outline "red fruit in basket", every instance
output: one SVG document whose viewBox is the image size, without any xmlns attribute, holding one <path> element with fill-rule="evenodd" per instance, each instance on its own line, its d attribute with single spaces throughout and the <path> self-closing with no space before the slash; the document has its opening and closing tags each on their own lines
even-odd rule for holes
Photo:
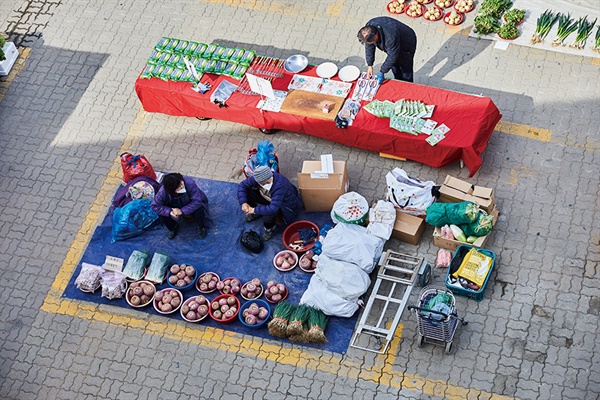
<svg viewBox="0 0 600 400">
<path fill-rule="evenodd" d="M 279 289 L 278 289 L 277 285 L 274 285 L 269 288 L 269 292 L 273 295 L 274 295 L 279 293 Z"/>
<path fill-rule="evenodd" d="M 177 308 L 180 304 L 181 303 L 181 299 L 179 298 L 173 298 L 170 303 L 173 308 Z"/>
<path fill-rule="evenodd" d="M 199 285 L 199 290 L 204 292 L 208 291 L 208 285 L 204 282 Z"/>
<path fill-rule="evenodd" d="M 216 285 L 216 288 L 219 290 L 223 290 L 224 286 L 225 288 L 225 283 L 223 281 L 219 281 Z"/>
<path fill-rule="evenodd" d="M 260 279 L 256 278 L 253 278 L 251 282 L 257 287 L 258 287 L 262 284 L 261 283 Z"/>
<path fill-rule="evenodd" d="M 216 310 L 214 311 L 213 312 L 213 316 L 217 319 L 221 319 L 223 315 L 220 310 Z"/>
<path fill-rule="evenodd" d="M 173 297 L 172 296 L 169 292 L 168 294 L 164 294 L 162 298 L 162 302 L 163 304 L 167 304 L 170 303 Z"/>
<path fill-rule="evenodd" d="M 177 274 L 180 270 L 180 269 L 179 265 L 175 264 L 170 268 L 171 275 L 172 274 Z"/>
<path fill-rule="evenodd" d="M 218 302 L 220 306 L 227 305 L 227 299 L 225 298 L 220 298 Z"/>
<path fill-rule="evenodd" d="M 260 307 L 257 315 L 258 319 L 263 320 L 267 318 L 269 313 L 267 309 L 263 307 Z"/>
<path fill-rule="evenodd" d="M 277 302 L 281 301 L 282 297 L 282 295 L 278 294 L 273 294 L 271 298 L 272 301 L 277 303 Z"/>
<path fill-rule="evenodd" d="M 140 305 L 141 301 L 140 297 L 136 295 L 133 295 L 130 300 L 131 303 L 135 306 Z"/>
<path fill-rule="evenodd" d="M 241 282 L 237 279 L 232 279 L 231 281 L 231 285 L 232 287 L 241 286 Z"/>
<path fill-rule="evenodd" d="M 183 279 L 179 279 L 176 284 L 176 286 L 181 287 L 186 285 L 186 283 Z"/>
<path fill-rule="evenodd" d="M 238 311 L 237 307 L 235 306 L 231 306 L 230 309 L 234 314 Z"/>
<path fill-rule="evenodd" d="M 186 275 L 185 271 L 179 271 L 176 275 L 179 279 L 183 279 Z"/>
<path fill-rule="evenodd" d="M 276 284 L 274 281 L 269 281 L 267 284 L 267 289 L 269 289 Z"/>
<path fill-rule="evenodd" d="M 163 304 L 161 307 L 161 311 L 164 312 L 171 312 L 173 308 L 171 305 L 172 304 Z"/>
<path fill-rule="evenodd" d="M 213 280 L 208 283 L 208 290 L 214 290 L 217 286 L 217 281 Z"/>
<path fill-rule="evenodd" d="M 138 297 L 142 295 L 143 294 L 143 290 L 141 286 L 135 286 L 132 291 L 133 295 L 138 296 Z"/>
<path fill-rule="evenodd" d="M 182 312 L 185 316 L 190 310 L 190 309 L 188 305 L 183 305 L 181 311 L 182 309 Z"/>
<path fill-rule="evenodd" d="M 232 296 L 233 297 L 228 297 L 226 300 L 226 301 L 229 306 L 233 306 L 233 305 L 237 304 L 237 302 L 236 298 Z"/>
<path fill-rule="evenodd" d="M 212 276 L 212 274 L 206 274 L 201 277 L 201 282 L 208 284 L 211 280 Z"/>
<path fill-rule="evenodd" d="M 245 317 L 245 322 L 250 325 L 253 325 L 257 323 L 257 320 L 255 315 L 250 314 Z"/>
<path fill-rule="evenodd" d="M 286 289 L 285 285 L 281 284 L 277 284 L 277 287 L 280 294 L 284 294 L 286 290 Z"/>
<path fill-rule="evenodd" d="M 233 310 L 229 309 L 223 314 L 224 318 L 229 319 L 235 316 L 235 312 Z"/>
<path fill-rule="evenodd" d="M 190 276 L 186 276 L 183 280 L 184 281 L 186 285 L 191 283 L 192 281 L 191 277 Z"/>
<path fill-rule="evenodd" d="M 197 314 L 200 316 L 198 317 L 204 317 L 208 312 L 208 306 L 205 304 L 198 306 Z"/>
<path fill-rule="evenodd" d="M 229 310 L 230 306 L 226 304 L 220 307 L 220 311 L 223 313 L 224 313 Z"/>
<path fill-rule="evenodd" d="M 195 273 L 195 268 L 192 266 L 188 266 L 185 268 L 185 272 L 188 277 L 190 277 L 194 275 Z"/>
<path fill-rule="evenodd" d="M 246 287 L 242 287 L 240 292 L 242 296 L 247 297 L 249 293 L 247 288 Z"/>
<path fill-rule="evenodd" d="M 158 301 L 161 301 L 164 294 L 164 292 L 162 291 L 157 291 L 155 295 L 155 299 Z"/>
<path fill-rule="evenodd" d="M 178 279 L 179 278 L 175 275 L 170 275 L 172 276 L 169 276 L 168 280 L 170 284 L 175 285 L 177 283 Z"/>
<path fill-rule="evenodd" d="M 214 310 L 218 310 L 220 308 L 220 304 L 218 302 L 215 302 L 211 303 L 211 308 Z"/>
<path fill-rule="evenodd" d="M 179 293 L 175 291 L 172 291 L 169 293 L 173 298 L 178 297 L 179 297 Z"/>
<path fill-rule="evenodd" d="M 249 299 L 253 299 L 257 297 L 256 293 L 254 292 L 250 292 L 245 296 Z"/>
<path fill-rule="evenodd" d="M 145 295 L 142 295 L 140 299 L 141 299 L 141 304 L 145 304 L 149 302 L 151 298 L 150 296 L 143 294 Z"/>
<path fill-rule="evenodd" d="M 209 303 L 208 302 L 205 296 L 201 295 L 197 296 L 195 301 L 200 305 L 205 304 Z"/>
<path fill-rule="evenodd" d="M 231 293 L 235 295 L 239 294 L 240 290 L 241 290 L 240 286 L 232 286 L 231 289 Z"/>
<path fill-rule="evenodd" d="M 189 310 L 194 311 L 195 311 L 199 308 L 199 304 L 195 301 L 191 301 L 188 305 L 189 306 Z"/>
</svg>

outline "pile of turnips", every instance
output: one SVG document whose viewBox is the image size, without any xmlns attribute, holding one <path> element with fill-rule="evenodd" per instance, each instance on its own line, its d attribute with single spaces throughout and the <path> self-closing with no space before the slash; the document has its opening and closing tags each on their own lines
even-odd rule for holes
<svg viewBox="0 0 600 400">
<path fill-rule="evenodd" d="M 315 254 L 311 249 L 304 254 L 300 257 L 299 264 L 301 269 L 307 272 L 313 272 L 317 267 L 317 261 L 312 258 L 316 255 Z"/>
<path fill-rule="evenodd" d="M 283 271 L 287 271 L 293 269 L 296 265 L 298 260 L 297 256 L 293 251 L 283 250 L 276 255 L 274 259 L 274 264 L 279 270 Z"/>
<path fill-rule="evenodd" d="M 131 305 L 135 307 L 139 307 L 147 305 L 152 299 L 155 295 L 155 288 L 153 284 L 147 281 L 142 281 L 138 282 L 133 282 L 131 283 L 126 295 L 126 298 Z"/>
<path fill-rule="evenodd" d="M 175 263 L 170 269 L 170 273 L 168 278 L 168 282 L 173 286 L 178 287 L 183 287 L 188 285 L 192 283 L 196 274 L 196 270 L 193 266 L 184 264 L 179 265 Z"/>
<path fill-rule="evenodd" d="M 241 288 L 240 295 L 245 299 L 249 300 L 257 298 L 261 296 L 263 291 L 263 287 L 259 278 L 255 278 L 250 281 L 244 284 Z"/>
<path fill-rule="evenodd" d="M 219 291 L 223 294 L 231 294 L 236 295 L 240 293 L 241 289 L 241 281 L 236 278 L 227 278 L 222 281 L 219 281 L 216 286 Z"/>
<path fill-rule="evenodd" d="M 219 296 L 213 300 L 210 306 L 210 311 L 211 315 L 214 319 L 218 321 L 222 321 L 229 320 L 236 316 L 238 311 L 239 302 L 234 295 L 227 295 L 223 296 Z"/>
<path fill-rule="evenodd" d="M 154 297 L 154 305 L 156 310 L 166 314 L 171 313 L 177 310 L 181 304 L 182 300 L 180 293 L 176 290 L 172 289 L 162 289 L 164 290 L 157 291 Z"/>
<path fill-rule="evenodd" d="M 269 302 L 274 303 L 278 303 L 282 300 L 287 297 L 288 291 L 287 287 L 283 284 L 274 282 L 275 281 L 269 281 L 267 284 L 267 288 L 265 291 L 265 297 Z"/>
<path fill-rule="evenodd" d="M 218 275 L 212 272 L 206 272 L 200 276 L 196 284 L 196 288 L 203 293 L 211 293 L 217 289 L 217 284 L 220 279 Z"/>
<path fill-rule="evenodd" d="M 409 5 L 407 11 L 406 9 L 406 14 L 411 17 L 415 18 L 421 16 L 423 13 L 423 7 L 421 4 L 417 3 L 413 3 Z M 364 215 L 364 210 L 357 206 L 356 212 L 352 214 L 352 218 L 354 218 L 354 219 L 360 215 Z"/>
<path fill-rule="evenodd" d="M 209 309 L 209 302 L 204 295 L 198 295 L 185 300 L 181 308 L 181 313 L 182 317 L 187 320 L 192 322 L 196 322 L 204 318 L 208 315 Z"/>
<path fill-rule="evenodd" d="M 268 308 L 263 307 L 259 307 L 258 303 L 252 303 L 242 312 L 242 316 L 247 325 L 257 325 L 262 323 L 268 318 L 269 314 Z"/>
</svg>

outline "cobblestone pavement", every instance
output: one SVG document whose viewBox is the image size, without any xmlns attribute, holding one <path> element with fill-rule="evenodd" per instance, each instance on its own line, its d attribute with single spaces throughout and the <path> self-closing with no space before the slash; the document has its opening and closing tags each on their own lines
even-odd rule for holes
<svg viewBox="0 0 600 400">
<path fill-rule="evenodd" d="M 496 189 L 501 216 L 487 246 L 500 256 L 481 303 L 457 297 L 458 310 L 471 322 L 459 330 L 455 353 L 446 356 L 440 346 L 417 347 L 415 321 L 405 312 L 390 351 L 383 357 L 351 349 L 343 356 L 176 322 L 137 312 L 59 298 L 98 220 L 104 215 L 121 176 L 116 159 L 124 149 L 142 153 L 152 160 L 154 168 L 214 179 L 236 181 L 235 172 L 248 149 L 266 137 L 254 128 L 221 121 L 201 121 L 143 112 L 132 86 L 153 46 L 162 35 L 237 44 L 280 58 L 303 51 L 314 65 L 326 60 L 363 66 L 364 53 L 354 36 L 368 18 L 384 13 L 386 1 L 337 0 L 198 0 L 194 1 L 56 0 L 0 1 L 0 30 L 31 50 L 22 71 L 6 85 L 0 103 L 0 271 L 0 399 L 182 399 L 186 398 L 303 399 L 596 399 L 600 394 L 599 284 L 600 224 L 598 211 L 600 91 L 598 60 L 512 46 L 503 52 L 490 42 L 466 37 L 475 15 L 457 28 L 399 17 L 417 31 L 419 41 L 415 64 L 417 83 L 491 97 L 504 115 L 484 154 L 484 164 L 473 181 Z M 286 175 L 293 178 L 303 162 L 328 152 L 348 163 L 351 187 L 371 200 L 383 193 L 386 173 L 398 165 L 420 179 L 442 182 L 448 173 L 465 179 L 469 172 L 456 164 L 441 169 L 381 158 L 375 153 L 347 147 L 302 134 L 280 132 L 272 137 Z M 390 242 L 390 248 L 435 259 L 430 227 L 418 246 Z M 443 284 L 443 273 L 435 270 L 434 283 Z"/>
</svg>

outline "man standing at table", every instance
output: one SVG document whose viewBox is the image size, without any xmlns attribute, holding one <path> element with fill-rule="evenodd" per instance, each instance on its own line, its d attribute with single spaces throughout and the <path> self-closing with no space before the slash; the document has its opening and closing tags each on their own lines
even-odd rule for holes
<svg viewBox="0 0 600 400">
<path fill-rule="evenodd" d="M 238 187 L 238 198 L 242 211 L 246 214 L 245 221 L 249 222 L 262 217 L 265 230 L 262 236 L 263 241 L 269 240 L 273 237 L 277 230 L 277 216 L 280 215 L 286 224 L 293 222 L 297 214 L 302 208 L 302 201 L 297 189 L 287 178 L 280 174 L 272 171 L 270 167 L 264 166 L 259 166 L 253 171 L 253 175 L 241 182 Z"/>
<path fill-rule="evenodd" d="M 413 82 L 413 61 L 417 43 L 417 38 L 415 32 L 408 26 L 393 18 L 384 16 L 371 19 L 364 27 L 360 29 L 357 36 L 360 43 L 365 45 L 365 56 L 368 68 L 367 74 L 370 78 L 373 74 L 373 66 L 375 59 L 375 49 L 376 47 L 387 54 L 386 60 L 381 66 L 380 71 L 377 75 L 379 84 L 383 83 L 385 74 L 391 69 L 395 78 L 401 80 L 409 82 Z"/>
</svg>

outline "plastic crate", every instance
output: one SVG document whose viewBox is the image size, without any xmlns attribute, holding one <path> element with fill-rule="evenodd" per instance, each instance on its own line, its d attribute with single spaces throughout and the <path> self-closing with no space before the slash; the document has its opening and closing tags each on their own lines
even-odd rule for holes
<svg viewBox="0 0 600 400">
<path fill-rule="evenodd" d="M 492 258 L 492 265 L 480 290 L 476 291 L 460 287 L 460 288 L 450 284 L 449 279 L 451 271 L 452 266 L 455 259 L 459 255 L 463 248 L 468 252 L 472 248 L 475 246 L 465 245 L 460 245 L 456 250 L 453 256 L 452 261 L 448 269 L 445 280 L 446 286 L 451 291 L 455 294 L 480 302 L 484 297 L 484 292 L 486 288 L 489 278 L 494 268 L 496 259 L 496 255 L 493 251 L 481 248 L 476 248 L 476 250 Z"/>
</svg>

